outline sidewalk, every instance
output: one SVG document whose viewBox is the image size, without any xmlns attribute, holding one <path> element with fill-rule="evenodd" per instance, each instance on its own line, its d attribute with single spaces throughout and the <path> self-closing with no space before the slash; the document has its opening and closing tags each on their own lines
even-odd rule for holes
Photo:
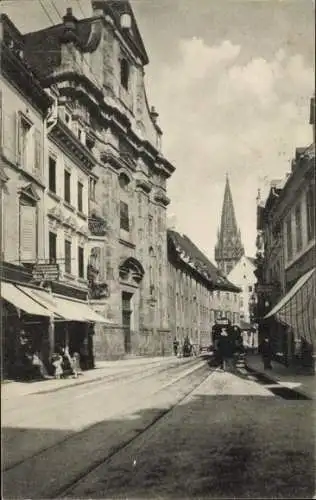
<svg viewBox="0 0 316 500">
<path fill-rule="evenodd" d="M 193 358 L 178 359 L 173 356 L 157 357 L 150 358 L 139 357 L 110 361 L 97 361 L 95 369 L 85 371 L 76 378 L 57 379 L 52 378 L 36 381 L 27 382 L 13 381 L 7 381 L 1 384 L 1 399 L 9 399 L 34 394 L 54 392 L 68 388 L 72 386 L 87 384 L 120 374 L 134 369 L 137 367 L 145 366 L 165 365 L 167 366 L 176 362 L 185 362 Z"/>
<path fill-rule="evenodd" d="M 316 399 L 316 379 L 315 375 L 305 374 L 298 374 L 293 372 L 290 367 L 287 367 L 278 362 L 272 361 L 272 370 L 264 370 L 261 355 L 247 354 L 245 360 L 246 368 L 257 373 L 263 374 L 267 379 L 271 379 L 271 383 L 278 383 L 306 396 L 312 399 Z"/>
</svg>

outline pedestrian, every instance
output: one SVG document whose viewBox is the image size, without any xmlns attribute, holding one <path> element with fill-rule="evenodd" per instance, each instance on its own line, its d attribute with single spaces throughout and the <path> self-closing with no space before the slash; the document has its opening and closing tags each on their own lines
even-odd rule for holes
<svg viewBox="0 0 316 500">
<path fill-rule="evenodd" d="M 223 327 L 219 336 L 217 348 L 219 357 L 220 367 L 222 370 L 226 370 L 227 366 L 231 366 L 233 357 L 235 351 L 234 346 L 234 339 L 233 337 L 226 327 Z"/>
<path fill-rule="evenodd" d="M 268 369 L 272 369 L 271 361 L 272 357 L 272 350 L 270 341 L 269 337 L 265 336 L 260 346 L 260 351 L 262 358 L 265 370 Z"/>
<path fill-rule="evenodd" d="M 173 348 L 174 354 L 176 357 L 178 353 L 179 343 L 179 342 L 175 336 L 173 343 Z"/>
</svg>

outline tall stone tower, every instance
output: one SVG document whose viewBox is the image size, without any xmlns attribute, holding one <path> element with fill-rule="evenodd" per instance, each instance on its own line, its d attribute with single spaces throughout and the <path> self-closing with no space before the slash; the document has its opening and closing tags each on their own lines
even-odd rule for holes
<svg viewBox="0 0 316 500">
<path fill-rule="evenodd" d="M 218 240 L 215 249 L 215 260 L 220 270 L 227 276 L 230 272 L 244 254 L 244 248 L 242 244 L 240 231 L 237 226 L 232 196 L 228 176 L 227 174 L 221 218 L 221 225 L 218 234 Z"/>
</svg>

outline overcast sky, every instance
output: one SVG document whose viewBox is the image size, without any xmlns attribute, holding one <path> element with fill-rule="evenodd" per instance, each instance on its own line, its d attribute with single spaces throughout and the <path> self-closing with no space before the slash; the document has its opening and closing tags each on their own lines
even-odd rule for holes
<svg viewBox="0 0 316 500">
<path fill-rule="evenodd" d="M 160 114 L 159 123 L 163 130 L 163 152 L 177 169 L 169 183 L 168 189 L 172 202 L 168 211 L 175 219 L 177 229 L 186 234 L 214 261 L 214 249 L 222 204 L 226 172 L 229 174 L 236 214 L 246 252 L 250 256 L 255 254 L 256 194 L 265 177 L 272 179 L 281 178 L 290 170 L 290 161 L 296 147 L 311 144 L 312 132 L 309 122 L 309 101 L 314 89 L 314 2 L 310 0 L 130 0 L 150 59 L 146 72 L 147 93 L 150 104 L 155 106 Z M 38 0 L 10 0 L 0 2 L 0 9 L 8 14 L 22 32 L 34 30 L 52 24 Z M 67 6 L 72 6 L 75 14 L 80 18 L 91 13 L 90 0 L 40 0 L 55 23 L 61 21 L 52 3 L 63 16 Z"/>
</svg>

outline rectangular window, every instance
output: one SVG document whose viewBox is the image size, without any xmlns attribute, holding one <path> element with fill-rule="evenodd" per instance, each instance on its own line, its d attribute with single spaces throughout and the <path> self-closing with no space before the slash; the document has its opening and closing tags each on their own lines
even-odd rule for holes
<svg viewBox="0 0 316 500">
<path fill-rule="evenodd" d="M 301 210 L 301 206 L 302 205 L 298 204 L 295 209 L 295 220 L 296 240 L 296 251 L 299 252 L 302 248 L 302 223 Z"/>
<path fill-rule="evenodd" d="M 84 278 L 84 251 L 83 247 L 78 246 L 78 275 L 80 278 Z"/>
<path fill-rule="evenodd" d="M 64 173 L 64 198 L 67 203 L 71 203 L 71 175 L 69 171 L 65 170 Z"/>
<path fill-rule="evenodd" d="M 36 206 L 20 204 L 20 260 L 23 262 L 35 262 L 37 255 L 37 227 Z"/>
<path fill-rule="evenodd" d="M 54 263 L 56 263 L 57 257 L 57 235 L 54 233 L 53 232 L 49 232 L 49 262 L 53 264 Z"/>
<path fill-rule="evenodd" d="M 78 182 L 78 210 L 79 212 L 83 212 L 83 184 L 80 182 Z"/>
<path fill-rule="evenodd" d="M 42 137 L 41 132 L 39 129 L 35 129 L 34 134 L 34 159 L 33 172 L 35 176 L 41 177 L 42 170 L 41 165 L 42 167 Z"/>
<path fill-rule="evenodd" d="M 18 156 L 19 156 L 18 160 L 20 165 L 24 168 L 28 168 L 28 153 L 30 145 L 30 137 L 31 139 L 30 133 L 32 125 L 26 117 L 19 115 L 18 134 Z"/>
<path fill-rule="evenodd" d="M 93 201 L 95 201 L 96 197 L 96 180 L 94 178 L 90 178 L 89 183 L 89 199 Z"/>
<path fill-rule="evenodd" d="M 71 274 L 71 242 L 67 240 L 65 240 L 65 272 Z"/>
<path fill-rule="evenodd" d="M 292 234 L 291 219 L 291 215 L 287 218 L 286 223 L 286 228 L 287 248 L 287 258 L 289 262 L 292 259 L 293 255 L 293 249 Z"/>
<path fill-rule="evenodd" d="M 226 292 L 226 299 L 229 300 L 230 298 L 229 292 Z"/>
<path fill-rule="evenodd" d="M 315 236 L 315 190 L 314 192 L 315 186 L 311 185 L 308 188 L 306 195 L 306 203 L 307 225 L 307 234 L 308 242 L 312 240 Z"/>
<path fill-rule="evenodd" d="M 54 193 L 56 193 L 56 160 L 52 157 L 50 155 L 49 160 L 49 190 Z"/>
<path fill-rule="evenodd" d="M 126 202 L 120 201 L 120 228 L 126 231 L 129 231 L 129 219 L 128 206 Z"/>
<path fill-rule="evenodd" d="M 251 292 L 252 292 L 253 288 L 252 286 L 248 286 L 248 291 Z"/>
</svg>

